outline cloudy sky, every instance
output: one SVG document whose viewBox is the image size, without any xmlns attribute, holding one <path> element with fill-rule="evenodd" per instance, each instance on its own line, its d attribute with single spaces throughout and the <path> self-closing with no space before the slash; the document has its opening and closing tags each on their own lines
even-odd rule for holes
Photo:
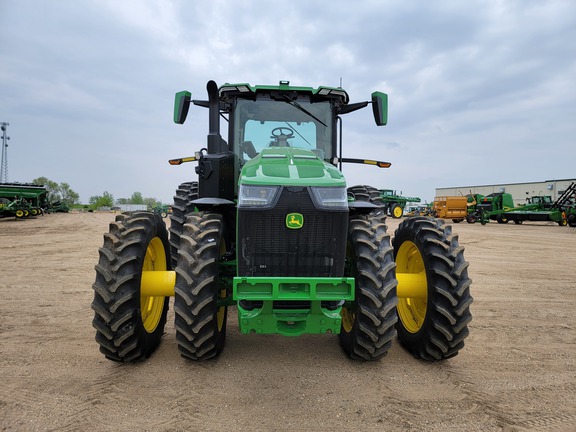
<svg viewBox="0 0 576 432">
<path fill-rule="evenodd" d="M 170 203 L 178 183 L 195 179 L 193 164 L 171 167 L 166 160 L 189 155 L 206 144 L 207 110 L 192 106 L 186 125 L 175 125 L 172 120 L 174 92 L 187 89 L 197 98 L 206 98 L 206 81 L 276 84 L 283 79 L 300 86 L 343 85 L 353 101 L 368 100 L 373 90 L 389 93 L 389 125 L 376 128 L 369 108 L 344 117 L 344 156 L 390 160 L 390 170 L 356 165 L 343 166 L 349 184 L 369 184 L 432 200 L 437 187 L 536 181 L 576 177 L 576 2 L 569 0 L 446 0 L 442 1 L 382 0 L 231 1 L 139 0 L 0 0 L 0 121 L 9 122 L 8 179 L 13 182 L 28 182 L 42 175 L 58 183 L 67 181 L 83 202 L 108 190 L 116 198 L 130 197 L 134 191 Z"/>
</svg>

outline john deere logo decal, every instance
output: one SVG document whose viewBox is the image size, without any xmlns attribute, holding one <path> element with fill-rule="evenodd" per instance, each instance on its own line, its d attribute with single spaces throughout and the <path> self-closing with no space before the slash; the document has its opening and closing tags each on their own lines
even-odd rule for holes
<svg viewBox="0 0 576 432">
<path fill-rule="evenodd" d="M 303 227 L 304 219 L 303 215 L 299 213 L 291 213 L 286 216 L 286 224 L 287 228 L 294 229 L 299 229 Z"/>
</svg>

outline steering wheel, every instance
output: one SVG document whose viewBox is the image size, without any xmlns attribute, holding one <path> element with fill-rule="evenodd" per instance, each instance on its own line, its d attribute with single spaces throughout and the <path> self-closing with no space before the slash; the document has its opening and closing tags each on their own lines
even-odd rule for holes
<svg viewBox="0 0 576 432">
<path fill-rule="evenodd" d="M 295 132 L 291 129 L 287 127 L 275 127 L 271 132 L 271 138 L 277 138 L 283 135 L 288 139 L 293 137 Z M 288 131 L 288 134 L 283 132 Z"/>
</svg>

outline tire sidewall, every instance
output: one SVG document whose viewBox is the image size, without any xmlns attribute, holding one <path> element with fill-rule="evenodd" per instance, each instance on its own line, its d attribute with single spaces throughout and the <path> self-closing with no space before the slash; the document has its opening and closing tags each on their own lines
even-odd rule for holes
<svg viewBox="0 0 576 432">
<path fill-rule="evenodd" d="M 138 289 L 135 319 L 138 327 L 138 338 L 142 340 L 144 352 L 147 358 L 157 347 L 164 332 L 165 325 L 167 320 L 167 315 L 169 308 L 169 301 L 170 297 L 165 297 L 162 314 L 160 319 L 155 329 L 149 333 L 145 328 L 142 320 L 141 301 L 141 285 Z M 161 240 L 164 250 L 166 258 L 166 269 L 171 270 L 170 250 L 167 231 L 164 223 L 160 215 L 156 213 L 148 212 L 148 217 L 152 219 L 153 221 L 151 230 L 146 231 L 145 245 L 143 251 L 138 258 L 138 275 L 136 280 L 140 281 L 142 276 L 144 262 L 147 249 L 153 239 L 157 237 Z"/>
</svg>

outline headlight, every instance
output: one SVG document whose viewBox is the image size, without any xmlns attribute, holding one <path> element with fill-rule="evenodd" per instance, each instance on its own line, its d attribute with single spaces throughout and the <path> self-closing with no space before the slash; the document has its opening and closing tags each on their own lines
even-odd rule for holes
<svg viewBox="0 0 576 432">
<path fill-rule="evenodd" d="M 253 207 L 261 209 L 273 207 L 276 201 L 280 187 L 278 186 L 266 186 L 246 185 L 240 184 L 239 194 L 238 207 Z"/>
<path fill-rule="evenodd" d="M 311 195 L 315 204 L 318 209 L 327 210 L 347 210 L 348 208 L 347 192 L 345 187 L 310 187 Z"/>
</svg>

